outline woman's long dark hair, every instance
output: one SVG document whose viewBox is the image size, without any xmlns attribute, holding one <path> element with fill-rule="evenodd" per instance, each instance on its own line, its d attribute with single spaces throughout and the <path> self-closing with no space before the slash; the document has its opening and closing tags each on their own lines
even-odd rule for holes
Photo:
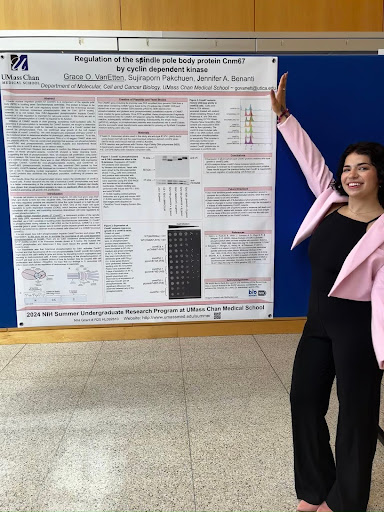
<svg viewBox="0 0 384 512">
<path fill-rule="evenodd" d="M 359 143 L 352 144 L 347 147 L 341 156 L 338 167 L 335 181 L 332 187 L 342 195 L 349 196 L 344 190 L 341 183 L 341 178 L 346 158 L 346 157 L 352 153 L 369 156 L 372 164 L 376 169 L 379 182 L 378 199 L 381 205 L 384 207 L 384 146 L 375 142 L 357 142 Z"/>
</svg>

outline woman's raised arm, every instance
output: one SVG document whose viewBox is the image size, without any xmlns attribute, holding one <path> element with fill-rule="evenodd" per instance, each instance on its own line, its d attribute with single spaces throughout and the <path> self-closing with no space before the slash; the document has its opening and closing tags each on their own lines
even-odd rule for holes
<svg viewBox="0 0 384 512">
<path fill-rule="evenodd" d="M 280 80 L 278 88 L 276 94 L 274 90 L 270 91 L 272 109 L 278 117 L 280 122 L 281 118 L 289 118 L 289 112 L 286 106 L 286 83 L 287 85 L 288 71 L 282 75 Z"/>
<path fill-rule="evenodd" d="M 272 109 L 279 117 L 278 128 L 298 162 L 306 178 L 308 185 L 316 197 L 328 188 L 334 177 L 325 162 L 324 158 L 301 125 L 289 112 L 286 107 L 286 88 L 288 73 L 284 73 L 281 77 L 278 88 L 276 93 L 271 90 L 271 103 Z"/>
</svg>

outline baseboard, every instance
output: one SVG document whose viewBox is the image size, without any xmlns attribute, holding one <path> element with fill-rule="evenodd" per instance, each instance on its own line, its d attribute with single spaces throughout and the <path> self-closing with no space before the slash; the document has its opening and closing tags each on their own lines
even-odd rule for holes
<svg viewBox="0 0 384 512">
<path fill-rule="evenodd" d="M 154 324 L 128 324 L 111 326 L 77 327 L 15 328 L 0 330 L 0 344 L 21 344 L 44 343 L 73 342 L 98 341 L 124 339 L 164 338 L 173 337 L 186 337 L 232 335 L 259 334 L 300 333 L 304 327 L 305 318 L 278 318 L 269 320 L 239 321 L 204 322 L 178 323 Z"/>
</svg>

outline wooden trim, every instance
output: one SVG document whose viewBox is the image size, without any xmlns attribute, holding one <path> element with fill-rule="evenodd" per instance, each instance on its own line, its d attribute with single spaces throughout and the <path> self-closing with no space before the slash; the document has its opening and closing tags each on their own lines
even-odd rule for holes
<svg viewBox="0 0 384 512">
<path fill-rule="evenodd" d="M 254 12 L 255 7 L 254 0 L 241 0 L 241 4 L 233 0 L 121 0 L 121 20 L 122 30 L 165 31 L 253 31 L 255 19 Z"/>
<path fill-rule="evenodd" d="M 119 0 L 0 0 L 0 30 L 121 30 L 121 9 Z"/>
<path fill-rule="evenodd" d="M 271 320 L 206 322 L 155 324 L 145 324 L 106 326 L 84 327 L 16 328 L 8 329 L 0 331 L 0 345 L 13 344 L 21 344 L 99 341 L 122 339 L 135 339 L 181 337 L 224 335 L 265 334 L 300 333 L 304 327 L 305 318 L 280 318 Z"/>
<path fill-rule="evenodd" d="M 265 32 L 270 31 L 276 32 L 325 31 L 355 31 L 359 32 L 370 31 L 381 31 L 383 24 L 383 0 L 273 0 L 254 0 L 255 10 L 255 31 Z"/>
</svg>

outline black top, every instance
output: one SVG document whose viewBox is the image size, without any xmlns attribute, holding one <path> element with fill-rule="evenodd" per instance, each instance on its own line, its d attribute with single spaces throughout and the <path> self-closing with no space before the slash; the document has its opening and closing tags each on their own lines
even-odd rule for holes
<svg viewBox="0 0 384 512">
<path fill-rule="evenodd" d="M 309 247 L 309 257 L 312 269 L 312 285 L 328 294 L 336 279 L 347 256 L 363 236 L 366 232 L 368 224 L 377 219 L 373 219 L 368 222 L 362 222 L 344 216 L 336 210 L 324 218 L 312 235 Z"/>
</svg>

